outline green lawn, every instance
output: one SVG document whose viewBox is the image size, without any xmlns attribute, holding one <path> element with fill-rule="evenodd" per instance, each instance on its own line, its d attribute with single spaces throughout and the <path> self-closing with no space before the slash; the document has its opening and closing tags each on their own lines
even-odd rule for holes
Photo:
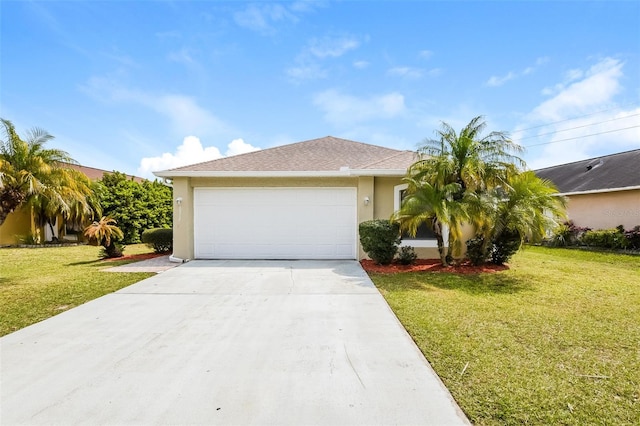
<svg viewBox="0 0 640 426">
<path fill-rule="evenodd" d="M 408 273 L 392 275 L 371 274 L 372 279 L 473 424 L 490 425 L 517 424 L 595 424 L 640 425 L 640 256 L 633 256 L 536 247 L 530 247 L 515 256 L 508 271 L 472 276 L 436 273 Z"/>
<path fill-rule="evenodd" d="M 90 246 L 77 246 L 73 247 L 29 248 L 0 248 L 0 335 L 4 335 L 45 319 L 105 294 L 110 293 L 153 275 L 149 273 L 109 273 L 100 271 L 106 267 L 124 265 L 128 261 L 115 261 L 107 262 L 97 259 L 101 248 Z M 124 251 L 128 255 L 153 251 L 142 244 L 129 246 Z"/>
</svg>

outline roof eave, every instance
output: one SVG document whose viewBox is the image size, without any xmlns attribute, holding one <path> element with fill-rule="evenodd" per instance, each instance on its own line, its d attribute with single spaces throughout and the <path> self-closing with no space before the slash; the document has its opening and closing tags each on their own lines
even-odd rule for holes
<svg viewBox="0 0 640 426">
<path fill-rule="evenodd" d="M 329 171 L 183 171 L 171 170 L 152 172 L 155 176 L 163 178 L 188 177 L 242 178 L 253 177 L 345 177 L 368 176 L 403 176 L 407 173 L 405 169 L 364 169 L 360 170 L 344 169 L 345 170 Z"/>
<path fill-rule="evenodd" d="M 609 188 L 599 189 L 580 191 L 566 192 L 558 193 L 557 195 L 565 196 L 578 195 L 594 194 L 601 193 L 615 192 L 635 190 L 640 190 L 640 185 L 636 186 L 632 186 L 615 188 Z"/>
</svg>

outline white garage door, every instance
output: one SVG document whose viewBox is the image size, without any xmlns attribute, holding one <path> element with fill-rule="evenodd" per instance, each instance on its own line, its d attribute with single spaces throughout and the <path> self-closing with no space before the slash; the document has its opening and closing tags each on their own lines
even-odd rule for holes
<svg viewBox="0 0 640 426">
<path fill-rule="evenodd" d="M 195 188 L 194 193 L 194 227 L 195 257 L 202 259 L 355 259 L 357 233 L 356 188 Z"/>
</svg>

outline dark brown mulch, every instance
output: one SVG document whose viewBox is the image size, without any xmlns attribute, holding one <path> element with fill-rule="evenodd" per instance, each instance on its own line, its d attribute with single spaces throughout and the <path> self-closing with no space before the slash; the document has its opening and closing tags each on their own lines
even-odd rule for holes
<svg viewBox="0 0 640 426">
<path fill-rule="evenodd" d="M 447 267 L 443 267 L 440 260 L 432 259 L 419 259 L 412 265 L 404 265 L 395 262 L 388 265 L 379 265 L 371 260 L 361 260 L 360 262 L 366 272 L 390 274 L 408 272 L 438 272 L 462 274 L 468 274 L 491 273 L 502 271 L 509 269 L 509 265 L 500 265 L 488 264 L 476 266 L 472 265 L 467 261 Z"/>
<path fill-rule="evenodd" d="M 113 258 L 106 258 L 102 260 L 104 261 L 112 261 L 133 260 L 140 261 L 167 255 L 166 253 L 143 253 L 145 254 L 125 255 L 121 257 Z"/>
</svg>

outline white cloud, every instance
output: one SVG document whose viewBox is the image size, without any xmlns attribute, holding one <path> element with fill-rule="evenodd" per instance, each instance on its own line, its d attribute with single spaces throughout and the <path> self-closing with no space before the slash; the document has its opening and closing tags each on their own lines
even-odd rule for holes
<svg viewBox="0 0 640 426">
<path fill-rule="evenodd" d="M 181 144 L 177 147 L 175 153 L 170 153 L 166 152 L 159 156 L 142 158 L 138 171 L 138 175 L 145 178 L 154 179 L 153 171 L 160 171 L 202 162 L 214 160 L 223 157 L 219 149 L 214 146 L 204 147 L 198 137 L 194 136 L 186 136 Z M 260 148 L 255 147 L 245 142 L 242 138 L 231 140 L 227 147 L 226 156 L 230 156 L 259 150 Z"/>
<path fill-rule="evenodd" d="M 556 121 L 568 117 L 583 114 L 599 109 L 612 99 L 614 95 L 618 94 L 621 88 L 619 81 L 622 76 L 623 63 L 611 58 L 607 58 L 594 65 L 584 73 L 585 77 L 566 86 L 560 85 L 561 91 L 552 98 L 544 102 L 534 109 L 529 119 L 538 120 Z M 572 75 L 579 75 L 574 69 Z"/>
<path fill-rule="evenodd" d="M 419 57 L 423 59 L 429 59 L 433 56 L 433 52 L 429 50 L 423 50 L 419 52 Z"/>
<path fill-rule="evenodd" d="M 404 101 L 404 96 L 396 92 L 362 98 L 341 93 L 332 89 L 316 94 L 313 99 L 313 103 L 324 112 L 325 119 L 331 123 L 340 125 L 379 119 L 388 119 L 400 116 L 407 110 Z"/>
<path fill-rule="evenodd" d="M 305 80 L 310 80 L 323 78 L 327 78 L 329 74 L 328 67 L 321 65 L 326 63 L 330 59 L 335 59 L 344 55 L 349 51 L 357 49 L 361 44 L 361 39 L 350 35 L 342 35 L 338 36 L 327 36 L 320 38 L 312 38 L 297 56 L 295 60 L 296 64 L 286 69 L 285 73 L 295 84 Z M 366 67 L 368 63 L 362 61 L 357 64 L 362 67 Z M 358 67 L 355 62 L 354 66 Z"/>
<path fill-rule="evenodd" d="M 402 77 L 404 78 L 415 79 L 421 78 L 423 75 L 423 70 L 418 68 L 408 67 L 393 67 L 387 71 L 390 75 Z"/>
<path fill-rule="evenodd" d="M 234 140 L 228 144 L 228 148 L 226 152 L 226 156 L 232 156 L 246 153 L 253 152 L 260 150 L 260 148 L 252 146 L 253 145 L 246 143 L 243 139 L 239 138 Z"/>
<path fill-rule="evenodd" d="M 495 76 L 490 77 L 486 84 L 488 86 L 494 87 L 501 86 L 506 82 L 516 77 L 516 74 L 513 72 L 509 72 L 509 73 L 501 77 Z"/>
<path fill-rule="evenodd" d="M 357 49 L 360 45 L 360 41 L 356 38 L 352 36 L 342 36 L 336 37 L 329 36 L 321 38 L 315 38 L 310 41 L 307 50 L 310 54 L 318 58 L 323 59 L 329 57 L 335 58 L 343 55 L 351 50 Z"/>
<path fill-rule="evenodd" d="M 270 4 L 250 4 L 245 9 L 234 14 L 234 20 L 239 26 L 264 34 L 270 34 L 276 31 L 274 24 L 278 23 L 282 21 L 297 22 L 298 18 L 292 13 L 282 4 L 276 3 Z"/>
<path fill-rule="evenodd" d="M 363 69 L 367 68 L 370 64 L 368 61 L 360 60 L 353 62 L 353 67 L 357 69 Z"/>
<path fill-rule="evenodd" d="M 530 66 L 526 67 L 520 72 L 514 71 L 510 71 L 506 74 L 502 76 L 491 76 L 485 83 L 486 86 L 493 87 L 498 87 L 503 85 L 507 82 L 516 78 L 534 73 L 540 66 L 548 62 L 548 57 L 540 57 L 537 58 L 534 66 Z"/>
<path fill-rule="evenodd" d="M 300 81 L 319 79 L 326 78 L 328 74 L 328 71 L 322 68 L 319 64 L 315 63 L 307 63 L 305 64 L 301 63 L 297 66 L 291 67 L 286 70 L 286 74 L 290 77 L 292 81 L 297 82 L 302 82 Z"/>
<path fill-rule="evenodd" d="M 210 135 L 230 132 L 228 126 L 211 112 L 199 105 L 195 98 L 181 94 L 155 94 L 127 88 L 119 84 L 116 79 L 107 77 L 92 77 L 81 89 L 86 93 L 102 102 L 108 101 L 113 102 L 129 102 L 138 104 L 148 108 L 166 117 L 169 121 L 174 132 L 179 135 L 190 134 Z"/>
<path fill-rule="evenodd" d="M 283 23 L 295 23 L 299 22 L 302 15 L 314 12 L 318 8 L 326 6 L 324 1 L 306 0 L 298 0 L 300 1 L 289 2 L 255 3 L 247 5 L 245 9 L 239 11 L 234 14 L 234 19 L 237 25 L 259 33 L 263 35 L 271 35 L 277 32 L 277 25 Z"/>
<path fill-rule="evenodd" d="M 563 82 L 557 84 L 554 96 L 535 107 L 518 127 L 530 131 L 513 131 L 515 141 L 529 147 L 529 151 L 534 153 L 528 162 L 528 166 L 534 169 L 586 159 L 601 155 L 633 149 L 637 149 L 640 138 L 640 108 L 627 109 L 616 104 L 615 98 L 622 90 L 620 81 L 623 77 L 623 62 L 610 58 L 604 58 L 586 70 L 575 69 L 568 72 L 563 76 Z"/>
</svg>

